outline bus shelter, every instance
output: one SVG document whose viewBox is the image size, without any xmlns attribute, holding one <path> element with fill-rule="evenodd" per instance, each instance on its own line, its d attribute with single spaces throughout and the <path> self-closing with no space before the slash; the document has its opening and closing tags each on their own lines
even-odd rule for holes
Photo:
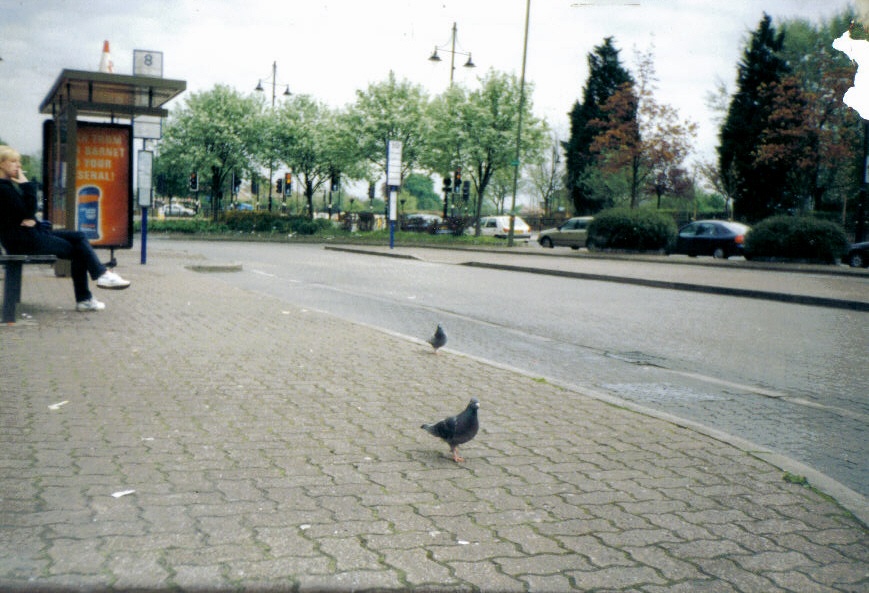
<svg viewBox="0 0 869 593">
<path fill-rule="evenodd" d="M 43 124 L 43 216 L 56 227 L 83 231 L 95 248 L 131 248 L 133 235 L 133 209 L 134 124 L 138 121 L 159 122 L 169 114 L 163 106 L 186 89 L 186 81 L 151 77 L 65 69 L 61 72 L 52 88 L 40 106 L 40 113 L 52 116 Z"/>
</svg>

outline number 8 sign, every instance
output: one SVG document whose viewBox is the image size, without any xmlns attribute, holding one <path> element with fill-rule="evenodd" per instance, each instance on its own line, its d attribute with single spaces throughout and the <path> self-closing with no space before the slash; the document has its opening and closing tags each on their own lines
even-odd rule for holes
<svg viewBox="0 0 869 593">
<path fill-rule="evenodd" d="M 162 52 L 139 50 L 134 50 L 133 63 L 133 76 L 146 76 L 159 78 L 163 78 L 163 56 Z"/>
</svg>

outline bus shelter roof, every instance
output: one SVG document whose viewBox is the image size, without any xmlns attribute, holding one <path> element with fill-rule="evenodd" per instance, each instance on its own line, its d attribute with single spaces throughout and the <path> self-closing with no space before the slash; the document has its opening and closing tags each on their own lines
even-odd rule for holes
<svg viewBox="0 0 869 593">
<path fill-rule="evenodd" d="M 58 77 L 51 90 L 40 105 L 40 113 L 56 116 L 66 111 L 71 105 L 79 116 L 132 117 L 145 115 L 150 116 L 166 117 L 169 113 L 163 106 L 186 89 L 186 81 L 151 77 L 64 69 Z"/>
</svg>

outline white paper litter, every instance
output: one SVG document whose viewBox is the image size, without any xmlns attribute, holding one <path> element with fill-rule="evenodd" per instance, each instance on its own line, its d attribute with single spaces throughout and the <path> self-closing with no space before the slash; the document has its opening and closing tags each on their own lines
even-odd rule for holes
<svg viewBox="0 0 869 593">
<path fill-rule="evenodd" d="M 65 405 L 69 403 L 67 399 L 63 401 L 50 405 L 47 407 L 51 410 L 58 410 L 60 407 Z"/>
<path fill-rule="evenodd" d="M 132 489 L 128 490 L 126 490 L 115 492 L 111 495 L 115 498 L 119 498 L 135 493 L 136 491 Z"/>
</svg>

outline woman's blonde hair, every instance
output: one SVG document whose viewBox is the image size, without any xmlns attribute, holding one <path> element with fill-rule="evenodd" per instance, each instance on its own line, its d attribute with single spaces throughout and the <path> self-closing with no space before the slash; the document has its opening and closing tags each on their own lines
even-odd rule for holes
<svg viewBox="0 0 869 593">
<path fill-rule="evenodd" d="M 7 145 L 0 145 L 0 164 L 9 160 L 20 160 L 20 154 L 14 149 Z"/>
</svg>

